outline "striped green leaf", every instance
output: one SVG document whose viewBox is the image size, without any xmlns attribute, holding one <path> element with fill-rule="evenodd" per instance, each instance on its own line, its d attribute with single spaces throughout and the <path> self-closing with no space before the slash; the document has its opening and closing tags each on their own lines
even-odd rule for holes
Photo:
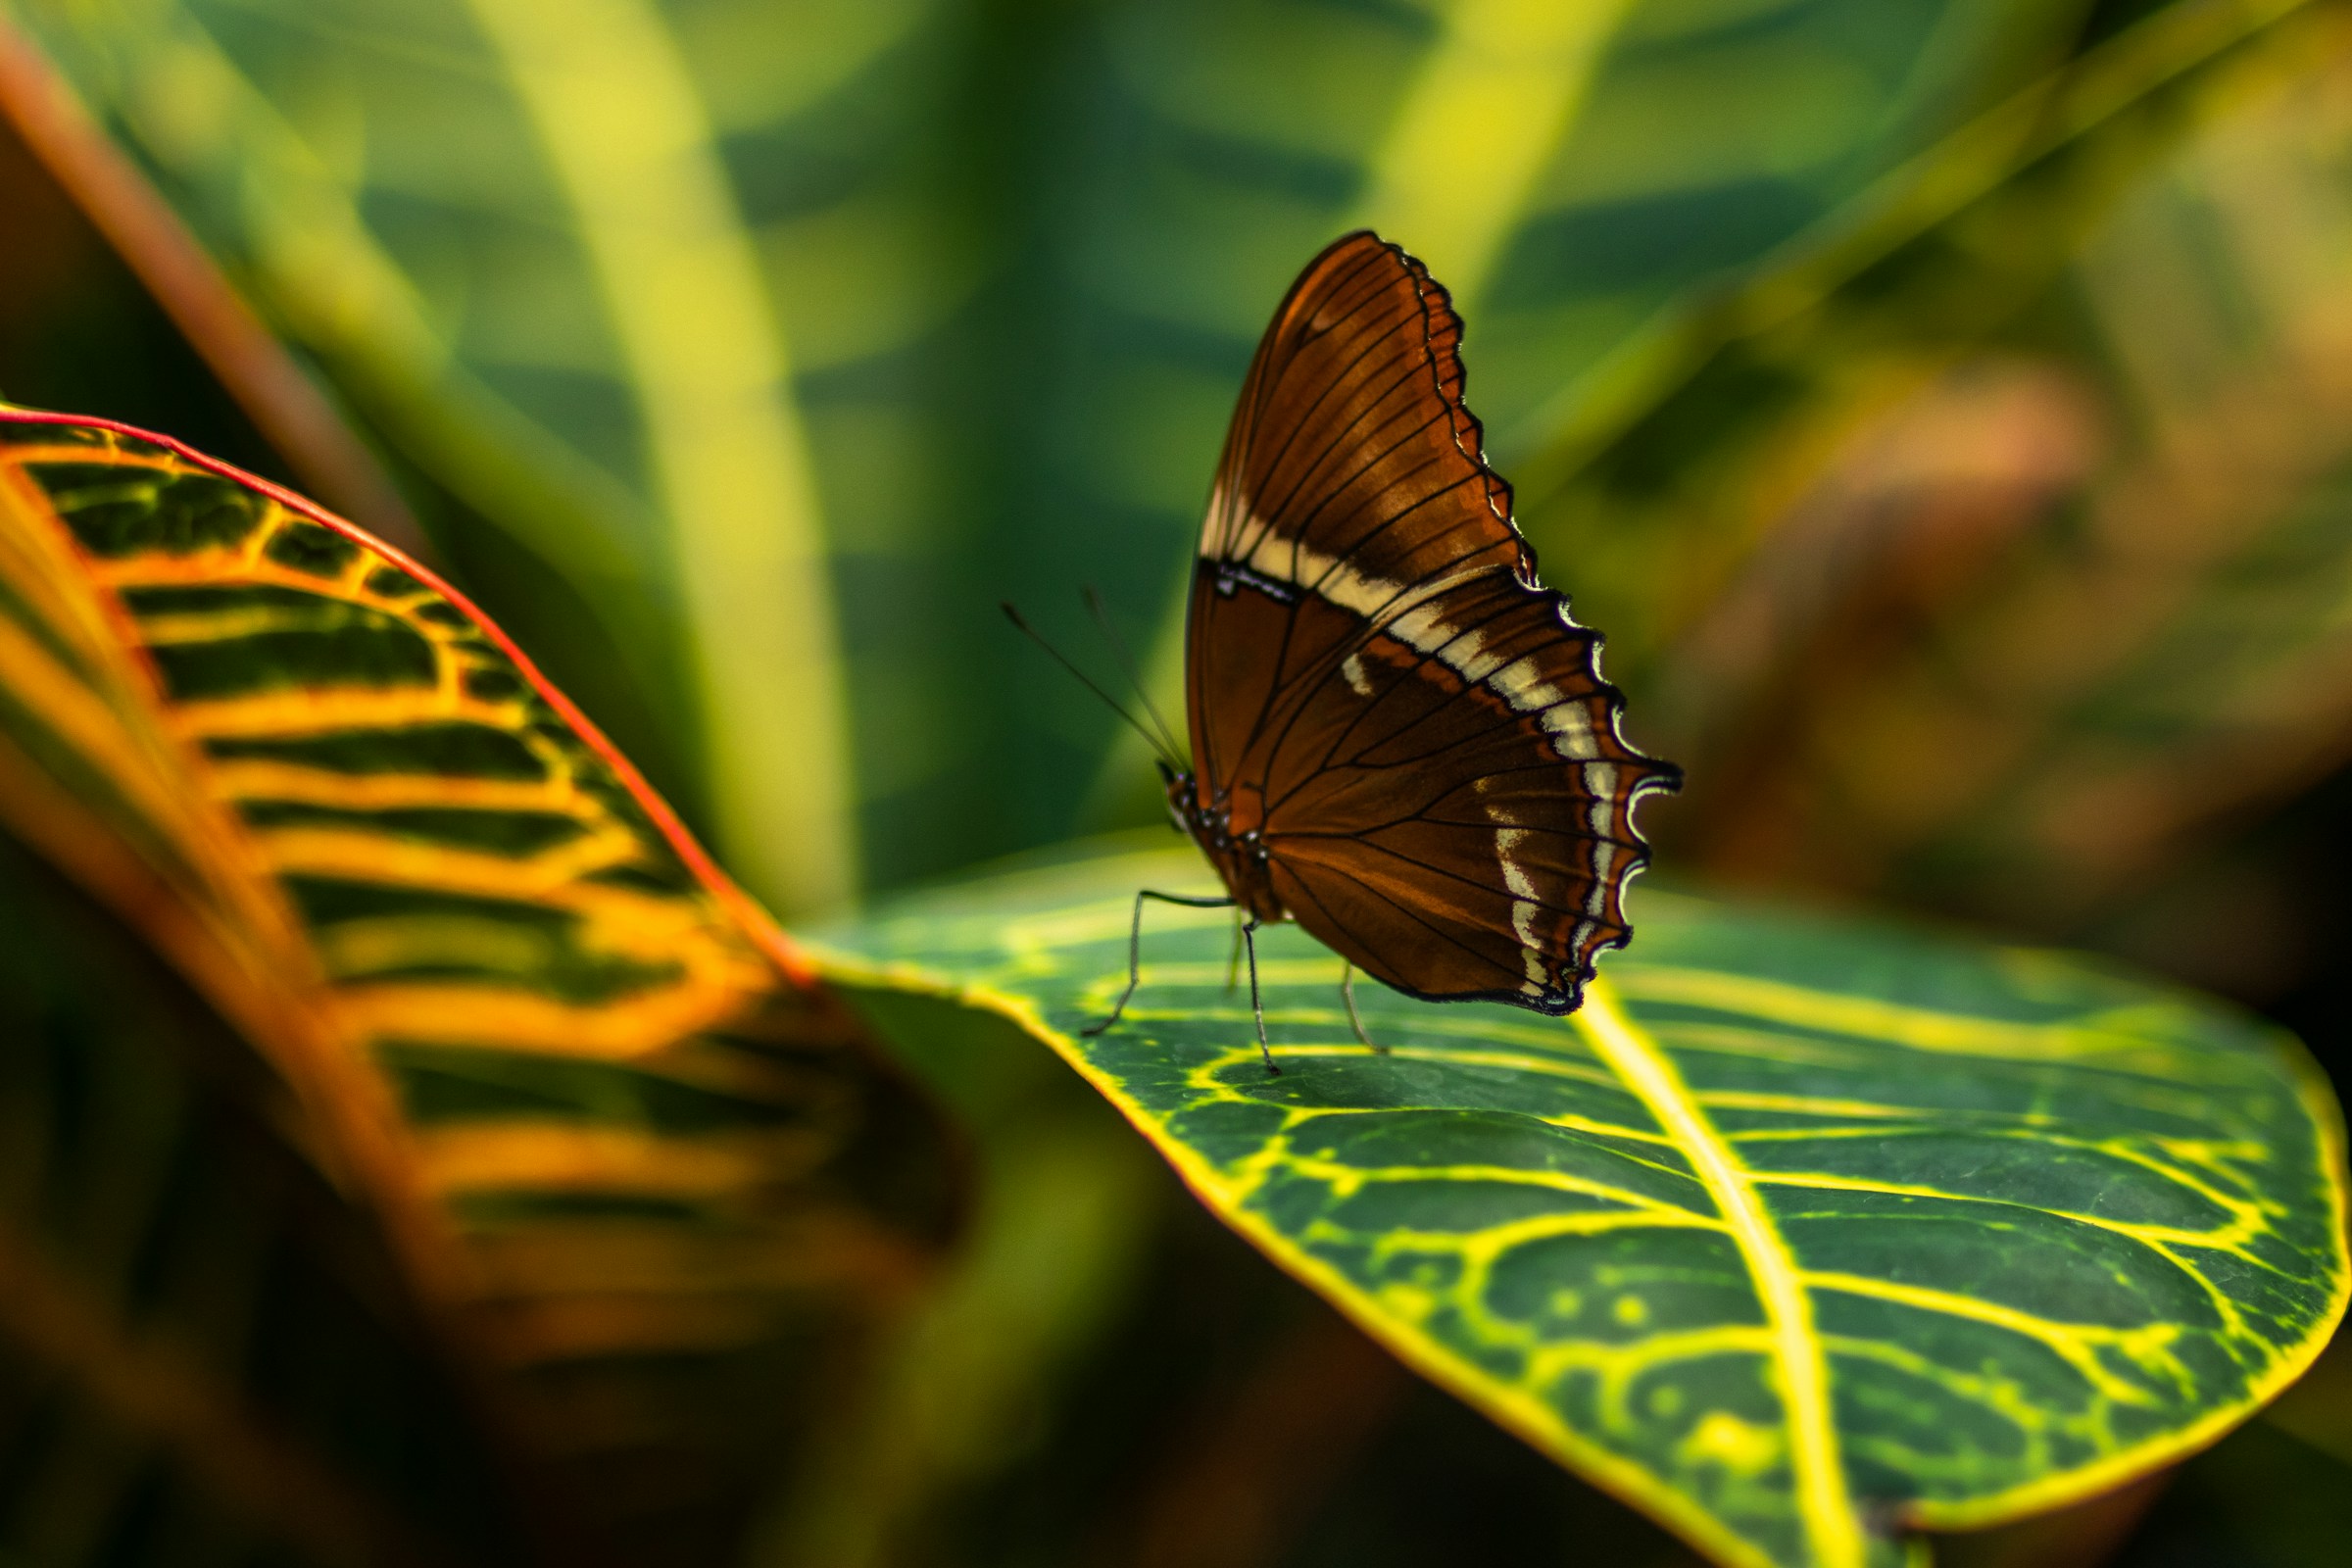
<svg viewBox="0 0 2352 1568">
<path fill-rule="evenodd" d="M 627 1561 L 648 1550 L 719 1561 L 813 1393 L 812 1370 L 923 1277 L 940 1237 L 946 1187 L 938 1128 L 759 908 L 725 880 L 629 766 L 473 608 L 427 573 L 314 507 L 161 439 L 87 421 L 0 411 L 0 828 L 58 866 L 160 956 L 241 1043 L 252 1112 L 351 1198 L 441 1349 L 488 1393 L 494 1438 L 516 1446 L 577 1523 Z M 671 1477 L 657 1489 L 609 1489 L 593 1479 L 625 1464 Z M 152 1204 L 119 1219 L 169 1240 L 183 1212 Z M 264 1313 L 278 1299 L 258 1289 L 241 1308 Z M 178 1303 L 138 1303 L 170 1325 Z M 67 1139 L 26 1147 L 68 1158 Z"/>
<path fill-rule="evenodd" d="M 1264 933 L 1257 955 L 1280 1077 L 1258 1065 L 1246 996 L 1228 985 L 1231 927 L 1222 911 L 1148 910 L 1141 986 L 1120 1028 L 1085 1038 L 1121 990 L 1133 889 L 1201 890 L 1205 871 L 1193 855 L 1133 853 L 997 876 L 906 902 L 832 934 L 818 960 L 842 980 L 955 996 L 1021 1021 L 1113 1101 L 1220 1216 L 1404 1357 L 1546 1451 L 1640 1504 L 1729 1564 L 1851 1568 L 1897 1560 L 1906 1528 L 1984 1524 L 2094 1493 L 2211 1441 L 2293 1379 L 2318 1352 L 2345 1306 L 2343 1151 L 2334 1100 L 2294 1041 L 2205 1001 L 2125 979 L 2065 956 L 1645 891 L 1634 911 L 1639 934 L 1573 1017 L 1554 1021 L 1497 1005 L 1430 1006 L 1363 987 L 1363 1021 L 1387 1056 L 1356 1045 L 1339 1000 L 1340 962 L 1291 927 Z"/>
<path fill-rule="evenodd" d="M 1093 578 L 1137 618 L 1165 611 L 1251 344 L 1295 270 L 1339 231 L 1369 221 L 1427 258 L 1470 309 L 1478 405 L 1507 454 L 1529 444 L 1520 428 L 1689 292 L 1741 277 L 1912 154 L 2067 52 L 2086 0 L 1465 0 L 1381 5 L 1131 0 L 1033 13 L 938 0 L 5 0 L 278 326 L 308 349 L 422 484 L 446 550 L 478 580 L 510 586 L 493 607 L 565 673 L 618 660 L 627 674 L 578 694 L 655 741 L 707 800 L 728 862 L 789 910 L 843 889 L 862 860 L 884 882 L 1067 832 L 1109 726 L 1082 702 L 1033 696 L 992 605 Z M 515 545 L 551 565 L 594 615 L 564 613 L 507 569 Z M 964 764 L 983 746 L 1006 760 L 981 775 Z"/>
<path fill-rule="evenodd" d="M 703 7 L 683 23 L 652 0 L 405 0 L 399 4 L 111 3 L 93 7 L 11 2 L 3 13 L 48 47 L 101 115 L 164 175 L 167 190 L 283 332 L 320 358 L 351 404 L 402 455 L 453 556 L 504 584 L 520 628 L 600 679 L 597 695 L 702 795 L 731 858 L 770 897 L 796 905 L 841 898 L 856 884 L 857 858 L 847 727 L 813 441 L 793 374 L 872 351 L 903 300 L 873 254 L 907 224 L 901 187 L 861 184 L 862 203 L 802 202 L 809 174 L 790 170 L 747 202 L 730 164 L 742 148 L 779 137 L 808 162 L 861 158 L 873 134 L 806 120 L 922 20 L 920 5 L 841 7 L 832 26 L 794 26 L 749 57 L 741 43 L 768 31 L 749 7 Z M 779 249 L 795 265 L 771 278 L 766 262 Z"/>
<path fill-rule="evenodd" d="M 2196 854 L 2214 821 L 2293 793 L 2340 762 L 2352 715 L 2336 592 L 2345 566 L 2346 356 L 2329 267 L 2352 231 L 2344 13 L 2292 0 L 2230 0 L 2166 10 L 1984 117 L 1920 161 L 1839 239 L 1682 318 L 1633 357 L 1614 396 L 1585 405 L 1519 474 L 1522 523 L 1552 562 L 1572 562 L 1579 612 L 1610 629 L 1610 672 L 1642 696 L 1646 733 L 1690 767 L 1692 791 L 1665 829 L 1676 853 L 1748 877 L 1840 884 L 2065 932 L 2132 916 L 2153 876 Z"/>
</svg>

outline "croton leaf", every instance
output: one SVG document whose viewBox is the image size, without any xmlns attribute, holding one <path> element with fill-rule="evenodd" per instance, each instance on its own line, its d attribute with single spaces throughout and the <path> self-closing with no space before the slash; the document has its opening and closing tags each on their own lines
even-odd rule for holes
<svg viewBox="0 0 2352 1568">
<path fill-rule="evenodd" d="M 1110 1098 L 1221 1217 L 1420 1370 L 1731 1564 L 1858 1566 L 1896 1559 L 1904 1528 L 1984 1524 L 2093 1493 L 2212 1440 L 2297 1375 L 2323 1345 L 2345 1305 L 2342 1152 L 2335 1102 L 2294 1041 L 2217 1005 L 2056 955 L 1643 891 L 1632 949 L 1612 957 L 1581 1012 L 1559 1021 L 1494 1004 L 1432 1006 L 1362 987 L 1362 1020 L 1386 1055 L 1357 1045 L 1341 1004 L 1339 960 L 1288 926 L 1260 935 L 1256 958 L 1280 1077 L 1259 1065 L 1246 996 L 1230 983 L 1232 929 L 1223 912 L 1148 910 L 1141 986 L 1120 1026 L 1088 1038 L 1124 986 L 1133 890 L 1203 886 L 1197 857 L 1129 853 L 1012 872 L 916 899 L 832 934 L 819 963 L 844 981 L 955 995 L 1021 1021 Z"/>
<path fill-rule="evenodd" d="M 857 1026 L 757 906 L 730 885 L 619 756 L 464 598 L 419 567 L 297 498 L 159 438 L 94 421 L 0 411 L 0 826 L 64 870 L 173 966 L 274 1076 L 265 1115 L 371 1216 L 424 1316 L 499 1404 L 517 1441 L 618 1561 L 657 1537 L 665 1561 L 717 1560 L 808 1391 L 808 1362 L 919 1276 L 940 1240 L 949 1197 L 939 1125 L 864 1047 Z M 667 1477 L 635 1492 L 579 1483 L 625 1461 Z"/>
</svg>

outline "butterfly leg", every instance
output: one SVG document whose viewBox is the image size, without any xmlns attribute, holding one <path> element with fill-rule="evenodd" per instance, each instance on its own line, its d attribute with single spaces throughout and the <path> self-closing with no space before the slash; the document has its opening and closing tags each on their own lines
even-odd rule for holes
<svg viewBox="0 0 2352 1568">
<path fill-rule="evenodd" d="M 1237 905 L 1234 923 L 1234 937 L 1229 958 L 1225 990 L 1229 994 L 1238 989 L 1243 948 L 1243 918 Z"/>
<path fill-rule="evenodd" d="M 1081 1035 L 1089 1038 L 1101 1035 L 1118 1022 L 1139 984 L 1140 972 L 1140 929 L 1144 901 L 1150 899 L 1184 906 L 1207 908 L 1231 906 L 1234 901 L 1228 897 L 1204 898 L 1167 894 L 1152 890 L 1138 890 L 1131 923 L 1128 980 L 1124 991 L 1108 1016 L 1098 1023 L 1082 1030 Z"/>
<path fill-rule="evenodd" d="M 1271 1055 L 1264 1024 L 1258 975 L 1254 953 L 1254 932 L 1260 923 L 1252 916 L 1241 927 L 1248 958 L 1251 990 L 1251 1004 L 1257 1038 L 1265 1064 L 1270 1075 L 1280 1075 L 1281 1070 Z"/>
<path fill-rule="evenodd" d="M 1376 1054 L 1387 1054 L 1390 1049 L 1370 1041 L 1360 1021 L 1352 993 L 1353 966 L 1351 960 L 1344 959 L 1341 995 L 1354 1034 L 1360 1043 Z"/>
</svg>

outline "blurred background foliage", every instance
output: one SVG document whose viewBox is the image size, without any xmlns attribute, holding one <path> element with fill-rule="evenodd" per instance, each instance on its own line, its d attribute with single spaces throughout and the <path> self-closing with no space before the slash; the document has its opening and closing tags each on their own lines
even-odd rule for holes
<svg viewBox="0 0 2352 1568">
<path fill-rule="evenodd" d="M 1548 575 L 1605 631 L 1638 741 L 1688 765 L 1690 791 L 1649 814 L 1664 874 L 1876 901 L 2105 950 L 2281 1017 L 2346 1081 L 2352 894 L 2352 8 L 2311 0 L 0 0 L 0 398 L 143 422 L 299 487 L 444 564 L 648 770 L 745 879 L 788 915 L 1159 811 L 1143 753 L 996 618 L 1002 597 L 1081 647 L 1080 585 L 1096 583 L 1172 694 L 1182 575 L 1231 400 L 1268 312 L 1301 262 L 1344 227 L 1369 222 L 1425 258 L 1465 307 L 1471 397 Z M 1213 1225 L 1042 1052 L 947 1015 L 891 1020 L 978 1133 L 987 1199 L 962 1265 L 838 1403 L 838 1446 L 781 1478 L 746 1551 L 766 1564 L 1537 1561 L 1577 1548 L 1619 1563 L 1683 1561 L 1663 1538 L 1407 1378 Z M 2267 1419 L 2177 1474 L 2051 1522 L 1951 1546 L 1956 1562 L 2318 1564 L 2351 1533 L 2352 1374 L 2328 1361 Z"/>
</svg>

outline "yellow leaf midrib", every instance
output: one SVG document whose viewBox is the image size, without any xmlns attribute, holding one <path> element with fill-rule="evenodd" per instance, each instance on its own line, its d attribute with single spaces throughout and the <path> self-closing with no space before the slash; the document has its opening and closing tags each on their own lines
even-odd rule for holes
<svg viewBox="0 0 2352 1568">
<path fill-rule="evenodd" d="M 1627 1017 L 1607 983 L 1595 977 L 1573 1020 L 1592 1048 L 1675 1139 L 1716 1204 L 1753 1281 L 1766 1321 L 1788 1424 L 1797 1505 L 1804 1536 L 1814 1559 L 1830 1568 L 1864 1568 L 1869 1553 L 1847 1485 L 1830 1398 L 1828 1371 L 1812 1318 L 1811 1300 L 1797 1263 L 1753 1186 L 1750 1173 L 1699 1105 L 1695 1096 L 1658 1046 Z"/>
</svg>

